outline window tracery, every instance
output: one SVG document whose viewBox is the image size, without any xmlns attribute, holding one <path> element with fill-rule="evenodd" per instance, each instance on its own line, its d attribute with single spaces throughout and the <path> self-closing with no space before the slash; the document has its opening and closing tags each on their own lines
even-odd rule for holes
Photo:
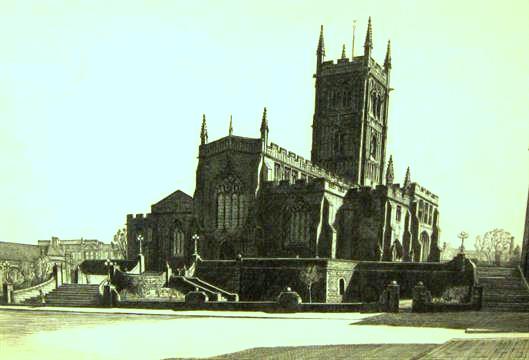
<svg viewBox="0 0 529 360">
<path fill-rule="evenodd" d="M 310 239 L 310 210 L 302 203 L 297 204 L 297 205 L 290 209 L 290 217 L 288 225 L 287 234 L 287 243 L 290 244 L 299 243 L 303 243 L 308 244 Z"/>
<path fill-rule="evenodd" d="M 217 206 L 216 227 L 219 229 L 231 230 L 242 226 L 246 217 L 247 211 L 247 200 L 242 188 L 241 182 L 235 176 L 229 176 L 216 187 L 217 199 Z"/>
<path fill-rule="evenodd" d="M 175 228 L 173 232 L 173 236 L 172 253 L 173 256 L 180 256 L 184 255 L 184 232 L 179 228 Z"/>
</svg>

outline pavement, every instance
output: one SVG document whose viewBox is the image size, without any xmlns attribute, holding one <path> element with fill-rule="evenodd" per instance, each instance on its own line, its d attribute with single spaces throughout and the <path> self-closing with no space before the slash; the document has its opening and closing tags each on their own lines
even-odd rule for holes
<svg viewBox="0 0 529 360">
<path fill-rule="evenodd" d="M 495 316 L 504 320 L 506 315 L 458 313 L 428 314 L 300 313 L 229 312 L 219 311 L 180 311 L 148 309 L 0 306 L 0 358 L 33 359 L 113 359 L 118 358 L 139 359 L 196 358 L 226 355 L 225 359 L 252 358 L 287 359 L 346 358 L 378 359 L 399 358 L 446 358 L 444 354 L 454 354 L 459 345 L 468 350 L 467 355 L 481 348 L 474 342 L 456 343 L 452 341 L 480 340 L 496 338 L 506 340 L 497 344 L 492 342 L 486 344 L 487 355 L 516 354 L 524 351 L 529 343 L 529 332 L 511 333 L 465 333 L 465 327 L 461 326 L 473 319 L 480 320 L 473 323 L 473 329 L 481 329 L 482 320 Z M 523 322 L 523 314 L 507 314 L 509 321 L 519 320 Z M 432 353 L 431 357 L 425 356 L 443 345 L 444 352 Z M 457 328 L 451 327 L 458 318 Z M 241 351 L 250 356 L 243 358 Z"/>
</svg>

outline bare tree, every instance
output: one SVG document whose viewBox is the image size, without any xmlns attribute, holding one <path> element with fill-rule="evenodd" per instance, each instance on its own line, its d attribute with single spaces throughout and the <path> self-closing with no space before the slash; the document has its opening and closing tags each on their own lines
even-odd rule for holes
<svg viewBox="0 0 529 360">
<path fill-rule="evenodd" d="M 114 236 L 112 243 L 113 247 L 116 248 L 125 260 L 127 257 L 127 233 L 126 228 L 122 228 L 124 229 L 119 229 Z"/>
<path fill-rule="evenodd" d="M 320 273 L 319 273 L 316 265 L 312 265 L 307 268 L 301 271 L 300 276 L 301 281 L 306 285 L 309 293 L 309 303 L 312 302 L 312 296 L 311 292 L 313 284 L 317 283 L 321 278 L 321 277 Z"/>
<path fill-rule="evenodd" d="M 52 265 L 49 258 L 48 257 L 44 255 L 36 259 L 33 264 L 34 271 L 34 275 L 36 279 L 39 283 L 44 281 L 48 279 L 52 271 Z"/>
<path fill-rule="evenodd" d="M 513 240 L 513 236 L 508 232 L 502 229 L 494 229 L 484 234 L 483 237 L 477 235 L 474 246 L 480 257 L 485 259 L 490 263 L 494 263 L 495 265 L 499 265 L 501 261 L 501 257 L 504 252 L 509 250 L 512 245 Z"/>
</svg>

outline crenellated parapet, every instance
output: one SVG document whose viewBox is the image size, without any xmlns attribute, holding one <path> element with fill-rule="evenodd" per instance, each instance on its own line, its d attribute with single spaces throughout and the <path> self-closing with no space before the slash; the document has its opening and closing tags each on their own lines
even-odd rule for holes
<svg viewBox="0 0 529 360">
<path fill-rule="evenodd" d="M 231 135 L 233 136 L 224 137 L 215 141 L 206 144 L 202 144 L 199 149 L 199 156 L 202 157 L 214 155 L 228 150 L 233 151 L 256 154 L 261 152 L 261 139 L 249 138 L 241 137 Z"/>
<path fill-rule="evenodd" d="M 439 201 L 439 197 L 417 183 L 411 183 L 409 190 L 412 195 L 416 197 L 420 197 L 427 201 L 428 201 L 434 204 L 434 205 L 438 205 Z"/>
<path fill-rule="evenodd" d="M 325 76 L 342 74 L 346 74 L 354 72 L 360 72 L 364 71 L 365 67 L 364 56 L 358 56 L 351 59 L 347 58 L 343 59 L 331 60 L 326 61 L 321 64 L 320 76 Z M 378 63 L 374 59 L 370 58 L 369 61 L 369 66 L 372 73 L 376 76 L 378 80 L 384 83 L 388 80 L 388 72 Z"/>
<path fill-rule="evenodd" d="M 355 185 L 353 183 L 326 169 L 314 164 L 309 160 L 275 144 L 276 143 L 271 143 L 266 149 L 265 155 L 294 169 L 304 173 L 314 178 L 324 178 L 330 188 L 346 191 Z"/>
</svg>

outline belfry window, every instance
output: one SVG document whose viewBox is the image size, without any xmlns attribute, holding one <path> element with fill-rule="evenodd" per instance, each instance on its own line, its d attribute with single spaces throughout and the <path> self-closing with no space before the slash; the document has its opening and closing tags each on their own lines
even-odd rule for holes
<svg viewBox="0 0 529 360">
<path fill-rule="evenodd" d="M 216 190 L 217 196 L 216 208 L 217 206 L 216 227 L 219 229 L 225 229 L 229 230 L 237 228 L 243 225 L 247 212 L 246 195 L 242 192 L 242 188 L 239 180 L 232 176 L 228 176 L 222 183 L 218 185 Z"/>
<path fill-rule="evenodd" d="M 377 139 L 376 135 L 374 135 L 372 136 L 371 145 L 370 154 L 373 159 L 376 159 L 377 151 Z"/>
<path fill-rule="evenodd" d="M 174 256 L 180 256 L 184 255 L 184 234 L 182 230 L 178 228 L 175 228 L 173 232 L 172 254 Z"/>
</svg>

